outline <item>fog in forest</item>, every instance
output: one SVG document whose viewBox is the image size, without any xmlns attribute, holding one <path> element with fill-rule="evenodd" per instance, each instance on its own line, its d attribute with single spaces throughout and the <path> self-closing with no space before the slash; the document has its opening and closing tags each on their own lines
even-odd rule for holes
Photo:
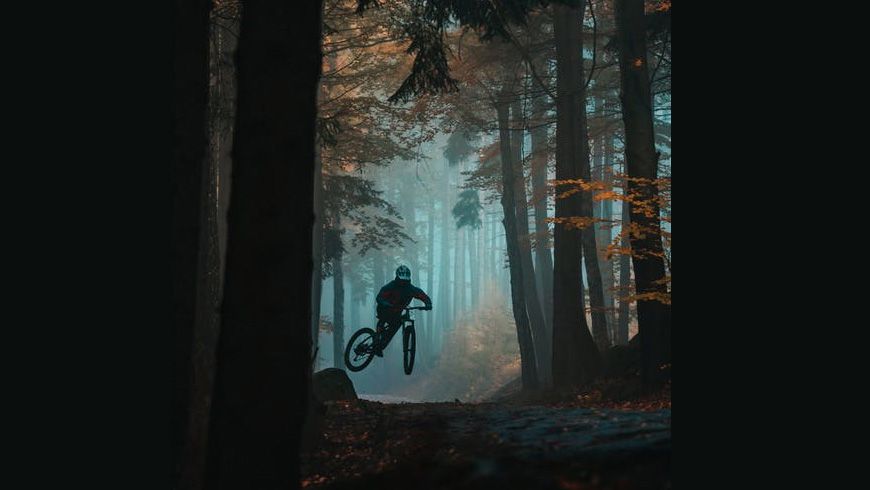
<svg viewBox="0 0 870 490">
<path fill-rule="evenodd" d="M 383 198 L 400 213 L 396 219 L 406 237 L 401 244 L 359 254 L 359 247 L 348 246 L 342 258 L 344 303 L 342 348 L 354 331 L 362 327 L 375 328 L 375 296 L 380 287 L 393 279 L 397 267 L 404 264 L 411 268 L 413 284 L 423 289 L 433 299 L 433 311 L 412 311 L 418 334 L 416 367 L 412 376 L 406 376 L 402 369 L 401 335 L 396 335 L 382 358 L 376 358 L 363 372 L 347 372 L 361 396 L 384 401 L 481 401 L 520 376 L 520 359 L 516 328 L 511 309 L 510 282 L 499 194 L 474 187 L 472 179 L 489 165 L 484 150 L 494 142 L 490 135 L 482 134 L 475 138 L 458 133 L 438 133 L 431 141 L 421 144 L 416 159 L 393 161 L 389 165 L 361 170 L 356 176 L 370 181 Z M 334 361 L 335 276 L 331 274 L 323 280 L 321 304 L 321 329 L 319 334 L 316 370 L 334 366 L 344 368 L 343 360 Z M 461 160 L 450 162 L 445 155 L 451 138 L 469 151 Z M 598 232 L 603 243 L 610 243 L 621 232 L 617 226 L 599 226 Z M 458 227 L 461 215 L 462 209 L 479 219 L 479 228 L 468 225 Z M 480 208 L 456 208 L 464 193 L 473 201 L 478 199 Z M 617 201 L 608 210 L 602 205 L 597 212 L 621 216 L 621 204 Z M 633 337 L 637 330 L 633 305 L 628 336 Z M 552 218 L 553 198 L 551 194 L 548 199 L 548 216 Z M 529 229 L 535 230 L 534 214 L 529 212 Z M 527 134 L 523 145 L 525 153 L 531 143 Z M 584 292 L 589 287 L 584 268 Z M 587 313 L 587 323 L 592 324 L 591 314 Z M 554 179 L 551 168 L 546 178 Z M 423 304 L 415 300 L 410 306 Z"/>
<path fill-rule="evenodd" d="M 670 488 L 671 290 L 671 0 L 597 0 L 579 1 L 327 0 L 312 2 L 216 0 L 178 0 L 173 23 L 172 299 L 174 344 L 172 406 L 173 488 L 389 488 L 430 481 L 440 488 Z M 376 330 L 380 322 L 389 323 L 390 340 Z M 410 316 L 395 321 L 409 298 Z"/>
<path fill-rule="evenodd" d="M 560 283 L 554 248 L 554 226 L 585 230 L 580 271 L 582 288 L 571 287 L 568 301 L 582 304 L 585 323 L 599 351 L 628 343 L 637 331 L 637 299 L 626 223 L 627 199 L 651 220 L 647 227 L 660 225 L 666 286 L 645 299 L 670 302 L 670 88 L 669 37 L 651 38 L 649 52 L 657 167 L 655 206 L 626 192 L 625 131 L 620 104 L 619 66 L 612 43 L 614 28 L 612 7 L 604 1 L 596 18 L 588 11 L 573 28 L 595 33 L 592 42 L 583 43 L 578 84 L 585 82 L 585 121 L 579 138 L 588 140 L 588 148 L 574 147 L 580 158 L 574 180 L 557 182 L 558 114 L 578 111 L 583 106 L 557 107 L 558 56 L 568 56 L 564 37 L 556 34 L 553 14 L 548 8 L 533 12 L 525 25 L 514 25 L 513 40 L 484 41 L 456 27 L 445 32 L 453 84 L 422 90 L 406 88 L 404 81 L 413 68 L 403 30 L 396 22 L 413 14 L 405 4 L 388 2 L 360 17 L 353 2 L 338 0 L 325 2 L 321 76 L 319 82 L 314 196 L 313 271 L 311 297 L 314 372 L 334 366 L 346 370 L 359 393 L 418 401 L 483 400 L 520 376 L 522 332 L 531 332 L 528 342 L 542 384 L 550 385 L 554 290 Z M 238 4 L 219 1 L 214 9 L 210 42 L 210 178 L 207 198 L 218 202 L 207 218 L 221 258 L 208 257 L 217 284 L 223 276 L 231 182 Z M 411 376 L 402 372 L 402 335 L 395 336 L 386 351 L 361 372 L 350 372 L 340 357 L 351 335 L 362 327 L 375 328 L 375 297 L 380 288 L 393 279 L 398 265 L 409 266 L 413 283 L 433 299 L 433 311 L 413 311 L 417 332 L 417 361 Z M 518 249 L 513 274 L 525 297 L 524 325 L 516 325 L 504 210 L 506 205 L 528 218 L 512 224 Z M 555 219 L 556 201 L 574 193 L 583 194 L 592 212 L 576 207 L 566 217 Z M 514 180 L 513 196 L 503 192 L 506 180 Z M 595 243 L 596 261 L 588 262 L 589 243 Z"/>
</svg>

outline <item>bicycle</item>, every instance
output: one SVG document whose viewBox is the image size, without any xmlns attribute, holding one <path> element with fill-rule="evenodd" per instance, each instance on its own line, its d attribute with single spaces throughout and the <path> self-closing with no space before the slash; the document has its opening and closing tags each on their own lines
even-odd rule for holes
<svg viewBox="0 0 870 490">
<path fill-rule="evenodd" d="M 346 347 L 344 356 L 345 364 L 350 371 L 357 372 L 363 370 L 373 359 L 377 350 L 385 350 L 400 326 L 403 333 L 403 365 L 405 374 L 410 375 L 413 369 L 415 359 L 416 341 L 415 322 L 410 315 L 410 310 L 426 310 L 426 307 L 404 307 L 405 312 L 401 317 L 397 327 L 388 326 L 379 337 L 373 329 L 366 327 L 362 328 L 353 334 Z"/>
</svg>

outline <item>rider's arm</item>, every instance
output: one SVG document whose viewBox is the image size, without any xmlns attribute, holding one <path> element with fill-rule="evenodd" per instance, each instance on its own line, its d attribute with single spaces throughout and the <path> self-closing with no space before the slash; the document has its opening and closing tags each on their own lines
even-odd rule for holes
<svg viewBox="0 0 870 490">
<path fill-rule="evenodd" d="M 428 310 L 432 308 L 432 302 L 428 295 L 421 289 L 417 288 L 413 297 L 422 301 L 423 301 Z"/>
</svg>

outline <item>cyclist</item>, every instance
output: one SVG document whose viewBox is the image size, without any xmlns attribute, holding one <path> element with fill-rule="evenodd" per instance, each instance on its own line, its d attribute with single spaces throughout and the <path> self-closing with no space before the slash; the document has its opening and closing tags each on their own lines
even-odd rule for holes
<svg viewBox="0 0 870 490">
<path fill-rule="evenodd" d="M 432 310 L 432 301 L 424 291 L 411 283 L 411 271 L 406 265 L 400 265 L 396 270 L 396 278 L 382 287 L 376 297 L 378 322 L 376 331 L 379 337 L 385 332 L 396 332 L 401 325 L 401 315 L 403 310 L 415 298 L 424 302 L 426 310 Z M 383 358 L 382 348 L 374 353 Z M 386 342 L 378 342 L 382 346 L 387 345 L 389 338 Z"/>
</svg>

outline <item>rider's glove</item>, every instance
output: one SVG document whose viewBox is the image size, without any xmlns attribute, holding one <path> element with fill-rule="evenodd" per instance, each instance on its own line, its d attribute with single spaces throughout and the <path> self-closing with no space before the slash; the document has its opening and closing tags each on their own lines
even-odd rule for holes
<svg viewBox="0 0 870 490">
<path fill-rule="evenodd" d="M 432 305 L 430 304 L 425 306 L 425 310 L 432 310 Z"/>
</svg>

